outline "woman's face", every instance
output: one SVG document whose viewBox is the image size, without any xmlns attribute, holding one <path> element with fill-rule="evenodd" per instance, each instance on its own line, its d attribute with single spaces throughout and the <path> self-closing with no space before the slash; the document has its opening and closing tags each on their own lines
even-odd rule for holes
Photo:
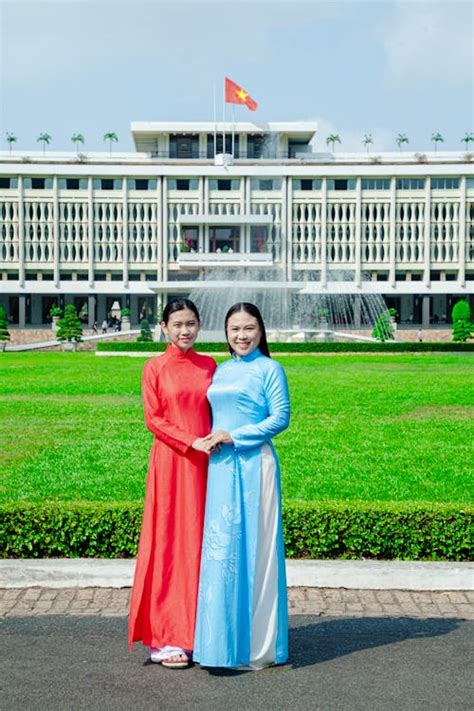
<svg viewBox="0 0 474 711">
<path fill-rule="evenodd" d="M 164 333 L 169 339 L 171 343 L 185 353 L 192 347 L 197 337 L 200 327 L 199 321 L 192 310 L 185 308 L 171 314 L 167 323 L 162 322 L 161 327 Z"/>
<path fill-rule="evenodd" d="M 227 335 L 228 341 L 231 347 L 238 356 L 249 355 L 259 346 L 262 334 L 261 329 L 256 318 L 250 315 L 243 310 L 232 315 L 229 319 L 227 325 Z"/>
</svg>

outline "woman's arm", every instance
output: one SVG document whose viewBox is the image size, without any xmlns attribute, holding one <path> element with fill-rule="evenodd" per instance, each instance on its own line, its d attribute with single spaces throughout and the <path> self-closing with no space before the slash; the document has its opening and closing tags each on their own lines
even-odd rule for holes
<svg viewBox="0 0 474 711">
<path fill-rule="evenodd" d="M 288 387 L 286 376 L 282 367 L 276 364 L 264 374 L 264 392 L 268 405 L 269 415 L 259 423 L 246 425 L 237 428 L 229 433 L 236 450 L 244 450 L 260 446 L 287 428 L 289 424 L 290 410 Z"/>
<path fill-rule="evenodd" d="M 155 436 L 155 437 L 169 446 L 179 453 L 183 454 L 186 453 L 196 440 L 196 436 L 189 433 L 168 421 L 162 414 L 162 408 L 157 393 L 158 378 L 150 360 L 145 365 L 142 378 L 142 394 L 144 406 L 144 415 L 146 426 Z"/>
</svg>

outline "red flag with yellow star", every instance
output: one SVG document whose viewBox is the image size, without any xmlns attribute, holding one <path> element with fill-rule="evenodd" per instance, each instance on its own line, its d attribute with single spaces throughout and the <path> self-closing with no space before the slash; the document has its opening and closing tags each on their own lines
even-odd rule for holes
<svg viewBox="0 0 474 711">
<path fill-rule="evenodd" d="M 227 103 L 242 104 L 247 106 L 251 111 L 255 111 L 258 105 L 243 88 L 225 76 L 225 102 Z"/>
</svg>

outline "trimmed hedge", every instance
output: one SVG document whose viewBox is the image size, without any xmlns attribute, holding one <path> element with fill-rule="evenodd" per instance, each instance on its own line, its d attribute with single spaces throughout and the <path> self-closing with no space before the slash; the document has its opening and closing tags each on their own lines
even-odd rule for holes
<svg viewBox="0 0 474 711">
<path fill-rule="evenodd" d="M 342 343 L 336 342 L 328 343 L 304 342 L 302 343 L 269 343 L 270 351 L 274 353 L 325 353 L 329 352 L 340 353 L 379 353 L 394 352 L 398 353 L 409 352 L 474 352 L 474 343 L 430 342 L 396 342 L 374 343 Z M 167 344 L 163 342 L 104 342 L 97 344 L 97 351 L 108 352 L 161 352 L 165 350 Z M 195 350 L 203 352 L 221 352 L 228 353 L 227 343 L 203 342 L 195 344 Z"/>
<path fill-rule="evenodd" d="M 451 505 L 417 505 L 381 503 L 372 504 L 354 503 L 286 501 L 283 506 L 283 522 L 287 556 L 291 558 L 369 558 L 423 560 L 472 560 L 473 510 L 467 507 L 461 508 Z M 52 502 L 39 504 L 9 504 L 0 506 L 0 558 L 81 557 L 128 558 L 136 556 L 142 516 L 143 504 L 136 502 L 79 502 Z"/>
</svg>

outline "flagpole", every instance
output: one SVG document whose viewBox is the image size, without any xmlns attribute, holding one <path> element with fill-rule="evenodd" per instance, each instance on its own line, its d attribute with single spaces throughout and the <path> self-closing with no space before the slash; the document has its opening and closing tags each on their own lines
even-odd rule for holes
<svg viewBox="0 0 474 711">
<path fill-rule="evenodd" d="M 225 164 L 225 77 L 224 79 L 223 102 L 223 126 L 222 130 L 223 140 L 223 161 Z"/>
<path fill-rule="evenodd" d="M 213 102 L 214 124 L 214 160 L 216 155 L 217 149 L 217 93 L 216 82 L 214 79 L 213 86 Z"/>
<path fill-rule="evenodd" d="M 236 105 L 232 104 L 232 140 L 231 144 L 232 148 L 231 150 L 232 154 L 233 159 L 234 157 L 235 133 L 235 106 Z"/>
</svg>

